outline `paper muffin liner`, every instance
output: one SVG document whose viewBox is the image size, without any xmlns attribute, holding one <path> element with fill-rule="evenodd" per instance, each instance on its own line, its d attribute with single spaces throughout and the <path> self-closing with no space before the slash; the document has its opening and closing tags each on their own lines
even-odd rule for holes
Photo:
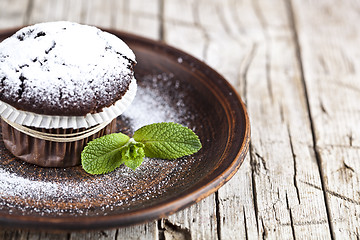
<svg viewBox="0 0 360 240">
<path fill-rule="evenodd" d="M 117 101 L 112 105 L 103 109 L 102 112 L 97 113 L 93 114 L 88 114 L 84 116 L 59 116 L 45 115 L 19 110 L 6 103 L 0 101 L 0 116 L 12 122 L 22 125 L 30 127 L 43 128 L 49 129 L 54 128 L 61 128 L 65 129 L 70 128 L 74 129 L 85 128 L 89 128 L 98 124 L 113 120 L 124 112 L 129 106 L 132 102 L 136 94 L 137 86 L 135 77 L 133 78 L 130 84 L 127 92 L 123 95 L 121 99 Z"/>
<path fill-rule="evenodd" d="M 116 132 L 116 119 L 112 120 L 109 124 L 94 134 L 85 138 L 71 142 L 60 142 L 48 141 L 41 139 L 32 137 L 19 131 L 11 126 L 2 119 L 1 118 L 0 123 L 2 130 L 3 141 L 6 148 L 15 156 L 23 161 L 43 167 L 69 167 L 79 165 L 81 162 L 81 153 L 88 142 L 104 135 Z M 36 130 L 47 133 L 54 134 L 68 134 L 81 132 L 84 129 L 60 129 L 62 128 L 53 129 L 37 128 Z"/>
</svg>

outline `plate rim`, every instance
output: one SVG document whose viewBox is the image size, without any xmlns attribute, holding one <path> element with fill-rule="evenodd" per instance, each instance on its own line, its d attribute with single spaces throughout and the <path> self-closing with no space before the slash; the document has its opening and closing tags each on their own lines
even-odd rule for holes
<svg viewBox="0 0 360 240">
<path fill-rule="evenodd" d="M 115 29 L 98 27 L 101 29 L 116 35 L 125 36 L 134 40 L 140 43 L 144 43 L 147 45 L 154 45 L 177 55 L 185 56 L 189 61 L 194 62 L 199 66 L 207 68 L 227 88 L 231 90 L 233 97 L 240 103 L 245 121 L 244 126 L 244 138 L 236 156 L 228 167 L 218 175 L 202 187 L 196 188 L 196 185 L 192 186 L 187 193 L 178 197 L 173 196 L 165 201 L 157 203 L 152 206 L 114 215 L 90 216 L 65 216 L 43 216 L 5 215 L 0 213 L 0 225 L 8 228 L 25 229 L 38 229 L 40 223 L 42 230 L 74 231 L 79 230 L 86 230 L 105 229 L 122 227 L 139 224 L 166 217 L 176 212 L 184 209 L 202 200 L 215 192 L 233 177 L 244 161 L 249 149 L 251 131 L 250 128 L 250 122 L 246 107 L 239 94 L 227 80 L 215 70 L 204 62 L 189 54 L 177 48 L 170 46 L 163 42 L 154 40 L 131 33 Z M 0 35 L 12 34 L 24 26 L 11 28 L 0 29 Z M 205 179 L 201 179 L 197 184 L 199 184 Z M 229 142 L 227 142 L 225 150 L 228 146 Z"/>
</svg>

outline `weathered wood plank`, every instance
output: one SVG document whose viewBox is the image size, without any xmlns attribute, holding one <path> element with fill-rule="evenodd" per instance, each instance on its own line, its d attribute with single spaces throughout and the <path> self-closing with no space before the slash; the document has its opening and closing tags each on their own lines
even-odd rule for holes
<svg viewBox="0 0 360 240">
<path fill-rule="evenodd" d="M 208 45 L 211 49 L 202 54 L 203 58 L 223 74 L 242 92 L 246 85 L 244 96 L 248 105 L 253 130 L 251 156 L 251 166 L 245 164 L 231 182 L 219 190 L 220 224 L 220 233 L 223 238 L 238 236 L 239 239 L 249 236 L 256 236 L 256 230 L 253 226 L 257 227 L 259 236 L 266 236 L 276 238 L 304 238 L 310 230 L 317 237 L 329 237 L 330 232 L 322 193 L 300 182 L 308 180 L 320 183 L 320 178 L 312 147 L 312 138 L 306 106 L 306 101 L 302 87 L 298 62 L 291 27 L 289 23 L 287 6 L 282 1 L 275 4 L 264 1 L 245 1 L 236 4 L 232 1 L 205 1 L 197 8 L 208 13 L 200 13 L 198 17 L 193 17 L 197 30 L 207 37 Z M 183 33 L 180 40 L 170 35 L 167 30 L 165 35 L 168 42 L 178 42 L 178 46 L 192 53 L 200 51 L 192 48 L 193 37 Z M 182 18 L 180 23 L 173 19 L 168 26 L 180 25 L 184 28 L 190 28 L 185 22 L 192 22 Z M 240 194 L 247 194 L 244 199 L 236 200 Z M 231 215 L 229 209 L 233 209 L 237 214 Z M 234 215 L 243 215 L 247 213 L 245 219 Z M 246 22 L 242 22 L 242 16 L 246 16 Z M 246 230 L 237 231 L 247 225 Z M 231 66 L 231 69 L 222 67 L 224 65 Z M 201 47 L 207 44 L 200 42 Z M 245 190 L 241 186 L 245 186 L 249 188 Z M 187 16 L 186 12 L 180 16 Z M 235 210 L 234 203 L 238 206 Z"/>
<path fill-rule="evenodd" d="M 100 231 L 86 232 L 82 232 L 76 233 L 76 232 L 69 234 L 69 240 L 76 240 L 91 239 L 108 240 L 112 240 L 116 239 L 117 232 L 114 230 L 107 230 L 105 231 Z"/>
<path fill-rule="evenodd" d="M 117 234 L 115 239 L 125 239 L 136 240 L 159 239 L 159 228 L 156 220 L 155 221 L 144 224 L 143 224 L 127 227 L 118 229 Z"/>
<path fill-rule="evenodd" d="M 359 2 L 349 1 L 344 1 L 340 4 L 335 1 L 301 1 L 293 0 L 293 8 L 294 16 L 303 68 L 304 79 L 306 87 L 318 154 L 318 160 L 321 164 L 323 175 L 323 183 L 326 193 L 332 229 L 334 237 L 338 239 L 355 239 L 360 237 L 360 200 L 359 187 L 360 165 L 359 161 L 360 133 L 359 123 L 360 115 L 360 106 L 358 102 L 360 85 L 359 81 L 360 51 L 358 46 L 360 41 L 358 22 L 360 6 Z M 315 189 L 319 189 L 321 185 L 306 183 Z"/>
<path fill-rule="evenodd" d="M 174 214 L 163 220 L 164 235 L 170 239 L 176 239 L 181 236 L 185 239 L 194 239 L 192 240 L 201 239 L 217 239 L 217 229 L 216 208 L 215 195 L 213 194 L 196 204 Z"/>
<path fill-rule="evenodd" d="M 242 86 L 238 85 L 239 78 L 246 70 L 249 61 L 252 57 L 253 42 L 249 41 L 250 35 L 247 35 L 247 40 L 243 42 L 242 29 L 237 28 L 238 25 L 234 25 L 234 28 L 229 27 L 233 22 L 229 23 L 227 17 L 236 15 L 235 10 L 236 2 L 213 1 L 212 5 L 207 1 L 198 1 L 194 7 L 195 21 L 196 25 L 200 28 L 206 41 L 203 52 L 204 60 L 211 66 L 224 75 L 227 80 L 234 85 L 244 98 L 243 92 L 241 92 Z M 248 156 L 236 175 L 225 186 L 221 188 L 216 196 L 218 212 L 218 236 L 222 239 L 254 239 L 258 237 L 258 231 L 256 227 L 256 219 L 254 206 L 251 176 L 250 160 Z"/>
<path fill-rule="evenodd" d="M 164 3 L 164 18 L 165 22 L 174 22 L 185 23 L 191 26 L 193 26 L 195 22 L 194 17 L 193 7 L 196 2 L 196 0 L 186 0 L 182 1 L 170 0 L 165 0 Z"/>
<path fill-rule="evenodd" d="M 286 1 L 235 0 L 187 1 L 164 0 L 164 7 L 160 7 L 161 0 L 143 1 L 92 0 L 88 1 L 44 1 L 40 0 L 24 1 L 2 0 L 0 4 L 0 27 L 9 27 L 45 21 L 68 20 L 108 27 L 113 27 L 156 39 L 163 37 L 167 43 L 180 48 L 205 61 L 226 77 L 241 94 L 247 104 L 252 126 L 252 141 L 250 155 L 234 178 L 216 193 L 195 205 L 161 221 L 161 226 L 155 221 L 148 224 L 108 231 L 89 233 L 54 234 L 23 231 L 0 231 L 0 238 L 9 239 L 79 239 L 83 238 L 122 239 L 156 239 L 160 236 L 169 239 L 192 237 L 192 239 L 235 239 L 268 237 L 273 238 L 304 238 L 308 237 L 327 238 L 332 234 L 337 238 L 358 238 L 360 234 L 359 224 L 360 199 L 358 190 L 360 167 L 359 161 L 360 129 L 356 124 L 360 118 L 359 105 L 357 101 L 360 87 L 358 82 L 359 62 L 358 36 L 359 4 L 349 0 L 339 5 L 334 1 Z M 322 171 L 320 176 L 318 162 Z M 164 8 L 164 16 L 160 11 Z M 328 206 L 328 216 L 325 201 Z"/>
<path fill-rule="evenodd" d="M 55 0 L 44 1 L 40 0 L 32 0 L 32 5 L 31 10 L 29 13 L 29 18 L 27 24 L 32 24 L 49 21 L 56 21 L 67 20 L 71 21 L 80 22 L 83 15 L 82 5 L 82 1 L 75 1 L 75 2 L 68 0 L 57 1 Z"/>
<path fill-rule="evenodd" d="M 8 28 L 20 26 L 24 24 L 27 20 L 28 16 L 28 12 L 31 7 L 31 1 L 29 0 L 21 1 L 23 0 L 4 0 L 0 1 L 0 28 Z"/>
<path fill-rule="evenodd" d="M 25 232 L 27 231 L 21 231 L 22 234 L 19 239 L 34 240 L 46 240 L 50 239 L 55 240 L 68 240 L 69 236 L 69 234 L 65 233 L 57 233 L 43 232 L 39 232 L 31 231 L 27 233 Z M 14 238 L 17 239 L 19 238 Z"/>
<path fill-rule="evenodd" d="M 159 39 L 160 23 L 160 0 L 152 0 L 144 1 L 140 0 L 122 1 L 117 1 L 115 0 L 113 4 L 112 10 L 113 18 L 113 23 L 112 27 L 118 29 L 136 34 L 157 40 Z"/>
<path fill-rule="evenodd" d="M 47 239 L 56 240 L 68 240 L 69 238 L 69 234 L 67 233 L 57 233 L 43 232 L 37 231 L 17 230 L 8 230 L 0 229 L 0 239 L 5 240 L 49 240 Z"/>
<path fill-rule="evenodd" d="M 83 9 L 87 9 L 84 12 L 84 17 L 82 20 L 83 23 L 102 27 L 110 27 L 113 21 L 112 18 L 114 17 L 112 13 L 112 7 L 114 3 L 112 0 L 104 0 L 100 1 L 96 0 L 89 0 L 83 3 Z"/>
<path fill-rule="evenodd" d="M 318 168 L 314 154 L 311 129 L 301 77 L 301 71 L 296 52 L 296 47 L 287 2 L 252 1 L 252 8 L 258 19 L 261 31 L 264 39 L 258 43 L 252 64 L 249 67 L 246 80 L 247 91 L 246 93 L 249 112 L 252 119 L 252 137 L 251 158 L 256 197 L 259 233 L 265 236 L 275 238 L 306 238 L 311 231 L 313 238 L 330 238 L 330 232 L 323 194 L 300 183 L 307 181 L 321 183 Z"/>
</svg>

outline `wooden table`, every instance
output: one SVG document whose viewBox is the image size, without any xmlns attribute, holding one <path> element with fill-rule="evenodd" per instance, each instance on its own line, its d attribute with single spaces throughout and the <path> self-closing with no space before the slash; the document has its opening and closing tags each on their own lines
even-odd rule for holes
<svg viewBox="0 0 360 240">
<path fill-rule="evenodd" d="M 203 60 L 220 73 L 235 87 L 247 105 L 252 129 L 252 139 L 249 154 L 238 172 L 225 186 L 199 203 L 159 221 L 120 229 L 81 233 L 54 233 L 0 229 L 0 239 L 215 239 L 254 239 L 258 238 L 281 239 L 360 239 L 360 102 L 360 2 L 349 0 L 340 2 L 333 0 L 182 0 L 90 0 L 73 1 L 67 0 L 0 0 L 0 29 L 46 21 L 67 20 L 104 27 L 118 29 L 161 41 L 181 49 Z"/>
</svg>

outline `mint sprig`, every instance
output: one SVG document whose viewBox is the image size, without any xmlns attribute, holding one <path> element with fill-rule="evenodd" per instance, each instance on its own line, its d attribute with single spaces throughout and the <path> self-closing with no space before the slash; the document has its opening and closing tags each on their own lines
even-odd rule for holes
<svg viewBox="0 0 360 240">
<path fill-rule="evenodd" d="M 202 145 L 197 135 L 190 129 L 179 124 L 170 122 L 165 122 L 147 125 L 134 132 L 133 139 L 122 133 L 117 133 L 106 135 L 89 142 L 82 152 L 81 156 L 82 166 L 85 171 L 91 174 L 102 174 L 110 172 L 114 170 L 123 164 L 134 170 L 143 162 L 145 156 L 151 158 L 174 159 L 195 153 L 201 149 Z"/>
</svg>

